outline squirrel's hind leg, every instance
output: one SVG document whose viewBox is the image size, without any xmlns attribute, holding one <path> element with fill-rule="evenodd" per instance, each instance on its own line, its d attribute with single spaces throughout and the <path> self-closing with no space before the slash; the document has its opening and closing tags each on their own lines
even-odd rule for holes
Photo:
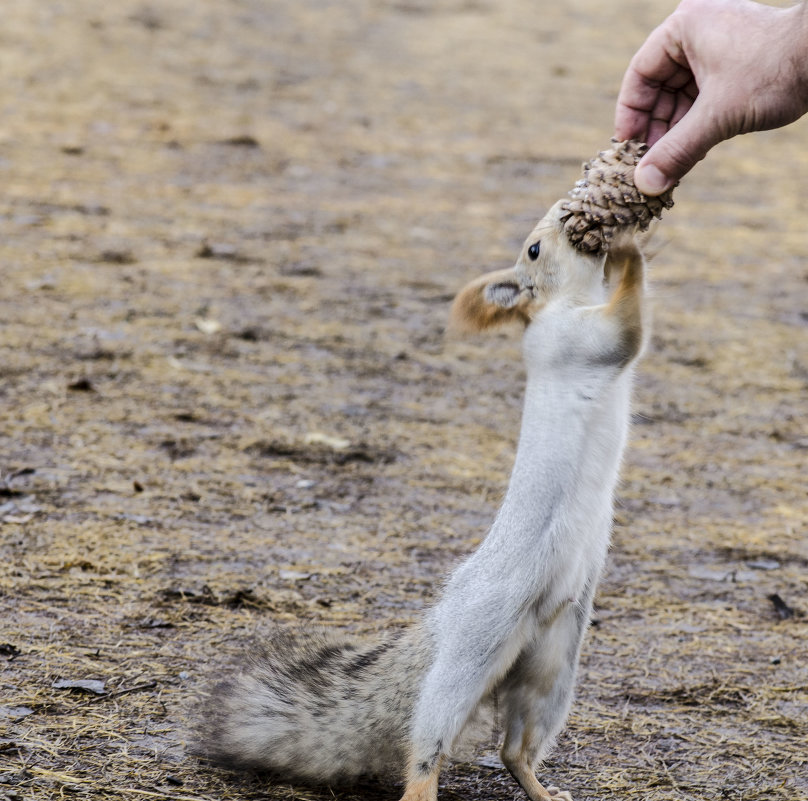
<svg viewBox="0 0 808 801">
<path fill-rule="evenodd" d="M 539 623 L 535 637 L 527 644 L 497 689 L 505 730 L 505 739 L 500 753 L 503 763 L 532 801 L 573 801 L 569 792 L 544 787 L 538 780 L 535 773 L 537 764 L 552 744 L 566 718 L 572 699 L 580 646 L 591 608 L 592 590 L 588 588 L 580 602 L 567 605 L 550 621 Z"/>
<path fill-rule="evenodd" d="M 530 757 L 521 752 L 515 760 L 508 760 L 506 766 L 513 777 L 523 789 L 531 801 L 574 801 L 569 791 L 562 791 L 554 787 L 545 788 L 537 779 Z"/>
<path fill-rule="evenodd" d="M 574 664 L 562 667 L 557 673 L 550 689 L 533 687 L 511 687 L 504 699 L 505 729 L 505 738 L 500 754 L 502 762 L 527 795 L 531 801 L 572 801 L 571 794 L 552 788 L 547 789 L 536 779 L 536 766 L 552 742 L 565 717 L 571 699 L 575 668 Z"/>
<path fill-rule="evenodd" d="M 432 765 L 410 765 L 407 776 L 406 786 L 401 801 L 436 801 L 437 797 L 439 775 L 442 767 L 443 757 L 436 758 Z"/>
</svg>

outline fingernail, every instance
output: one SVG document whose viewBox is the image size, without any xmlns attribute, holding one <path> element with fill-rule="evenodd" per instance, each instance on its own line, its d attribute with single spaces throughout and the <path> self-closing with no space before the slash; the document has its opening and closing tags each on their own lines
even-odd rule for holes
<svg viewBox="0 0 808 801">
<path fill-rule="evenodd" d="M 646 166 L 639 165 L 635 171 L 635 184 L 641 192 L 647 195 L 656 196 L 667 190 L 672 183 L 656 166 L 651 164 Z"/>
</svg>

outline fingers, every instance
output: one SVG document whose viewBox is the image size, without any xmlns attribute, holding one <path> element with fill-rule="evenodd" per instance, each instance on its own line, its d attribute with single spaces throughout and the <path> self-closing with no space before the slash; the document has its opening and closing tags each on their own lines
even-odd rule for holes
<svg viewBox="0 0 808 801">
<path fill-rule="evenodd" d="M 676 38 L 670 17 L 653 31 L 631 61 L 623 79 L 618 97 L 615 116 L 615 131 L 618 139 L 632 138 L 647 142 L 654 119 L 668 119 L 676 104 L 670 97 L 680 92 L 692 83 L 693 77 Z M 667 104 L 672 106 L 669 114 L 663 107 Z"/>
<path fill-rule="evenodd" d="M 698 88 L 692 75 L 688 70 L 681 69 L 673 75 L 669 81 L 657 84 L 646 81 L 643 89 L 633 88 L 624 96 L 622 88 L 615 116 L 615 136 L 619 139 L 636 139 L 651 145 L 660 138 L 688 112 L 698 94 Z M 636 102 L 644 105 L 631 106 L 627 104 L 632 95 Z M 630 78 L 627 74 L 624 84 Z"/>
<path fill-rule="evenodd" d="M 631 61 L 619 93 L 615 118 L 616 137 L 644 140 L 651 148 L 635 171 L 636 186 L 647 195 L 658 195 L 675 184 L 717 143 L 738 134 L 778 127 L 793 121 L 808 111 L 808 69 L 804 55 L 808 33 L 808 3 L 788 8 L 778 8 L 749 0 L 681 0 L 675 11 L 649 37 Z"/>
<path fill-rule="evenodd" d="M 679 89 L 673 89 L 666 86 L 662 87 L 654 107 L 651 112 L 646 136 L 644 140 L 650 147 L 678 123 L 691 108 L 699 91 L 692 79 L 683 87 Z"/>
<path fill-rule="evenodd" d="M 639 163 L 634 174 L 634 180 L 638 189 L 646 195 L 656 196 L 673 186 L 701 160 L 711 148 L 724 138 L 719 128 L 710 114 L 704 110 L 706 103 L 697 100 L 691 108 L 659 138 Z"/>
<path fill-rule="evenodd" d="M 661 84 L 650 80 L 636 71 L 631 63 L 623 79 L 617 103 L 615 115 L 615 135 L 619 140 L 630 139 L 646 141 L 653 110 L 658 101 L 661 91 Z"/>
</svg>

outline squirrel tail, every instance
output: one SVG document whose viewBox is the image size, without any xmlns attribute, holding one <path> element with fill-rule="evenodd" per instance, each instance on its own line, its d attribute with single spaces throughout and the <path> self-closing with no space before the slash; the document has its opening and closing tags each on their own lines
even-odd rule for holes
<svg viewBox="0 0 808 801">
<path fill-rule="evenodd" d="M 374 776 L 398 780 L 404 773 L 409 724 L 421 678 L 427 669 L 428 651 L 419 627 L 372 642 L 352 641 L 317 630 L 297 635 L 280 631 L 250 655 L 244 670 L 218 685 L 210 693 L 201 726 L 200 749 L 206 757 L 228 766 L 263 770 L 287 779 L 316 784 L 348 783 L 361 777 Z"/>
</svg>

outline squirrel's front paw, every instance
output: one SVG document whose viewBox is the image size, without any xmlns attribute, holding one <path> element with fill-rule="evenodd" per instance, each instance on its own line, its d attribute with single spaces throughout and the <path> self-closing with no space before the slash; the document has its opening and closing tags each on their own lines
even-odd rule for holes
<svg viewBox="0 0 808 801">
<path fill-rule="evenodd" d="M 547 791 L 552 801 L 574 801 L 569 791 L 563 791 L 556 787 L 548 787 Z"/>
</svg>

